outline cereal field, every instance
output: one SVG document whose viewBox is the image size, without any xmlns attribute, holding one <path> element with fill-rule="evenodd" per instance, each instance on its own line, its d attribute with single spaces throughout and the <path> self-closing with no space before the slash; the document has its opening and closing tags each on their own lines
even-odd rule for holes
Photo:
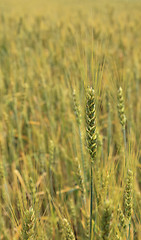
<svg viewBox="0 0 141 240">
<path fill-rule="evenodd" d="M 49 0 L 0 0 L 0 7 L 0 240 L 132 240 L 141 240 L 141 234 L 141 80 L 141 0 L 101 0 L 97 1 L 89 0 Z"/>
</svg>

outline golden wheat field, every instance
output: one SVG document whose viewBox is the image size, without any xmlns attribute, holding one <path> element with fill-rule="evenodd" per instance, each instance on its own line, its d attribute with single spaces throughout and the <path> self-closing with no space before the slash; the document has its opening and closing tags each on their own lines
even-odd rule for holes
<svg viewBox="0 0 141 240">
<path fill-rule="evenodd" d="M 30 0 L 0 0 L 0 7 L 0 240 L 132 240 L 141 240 L 141 234 L 141 20 L 141 0 L 101 0 L 97 1 L 89 0 Z"/>
</svg>

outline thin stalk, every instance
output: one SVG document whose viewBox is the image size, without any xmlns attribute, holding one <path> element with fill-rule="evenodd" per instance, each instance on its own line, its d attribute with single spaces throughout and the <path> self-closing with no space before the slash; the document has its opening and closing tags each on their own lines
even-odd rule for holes
<svg viewBox="0 0 141 240">
<path fill-rule="evenodd" d="M 126 132 L 124 127 L 123 130 L 123 134 L 124 142 L 125 156 L 125 168 L 126 170 L 127 162 L 127 149 L 126 136 Z"/>
<path fill-rule="evenodd" d="M 109 156 L 110 150 L 111 136 L 111 117 L 110 110 L 108 110 L 108 131 L 107 129 L 108 133 L 108 158 Z"/>
<path fill-rule="evenodd" d="M 87 179 L 86 174 L 85 163 L 83 149 L 82 141 L 82 137 L 80 125 L 79 126 L 79 139 L 80 143 L 81 157 L 83 169 L 84 177 L 84 183 L 86 189 L 86 183 Z"/>
<path fill-rule="evenodd" d="M 51 158 L 49 161 L 49 173 L 50 183 L 51 193 L 52 198 L 53 196 L 53 186 L 52 175 L 51 162 Z"/>
<path fill-rule="evenodd" d="M 97 208 L 96 211 L 94 222 L 93 235 L 93 240 L 94 240 L 96 236 L 95 235 L 96 224 L 97 216 Z"/>
<path fill-rule="evenodd" d="M 93 203 L 92 205 L 93 201 L 93 177 L 92 164 L 91 165 L 91 177 L 90 188 L 91 192 L 90 201 L 90 238 L 89 239 L 91 240 L 92 234 L 92 211 Z"/>
</svg>

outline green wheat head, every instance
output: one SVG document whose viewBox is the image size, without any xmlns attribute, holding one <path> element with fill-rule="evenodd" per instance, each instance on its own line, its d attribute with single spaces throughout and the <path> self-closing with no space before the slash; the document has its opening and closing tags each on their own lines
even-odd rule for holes
<svg viewBox="0 0 141 240">
<path fill-rule="evenodd" d="M 102 237 L 103 240 L 108 240 L 110 235 L 111 228 L 112 214 L 113 209 L 112 206 L 111 202 L 108 200 L 106 200 L 103 206 L 102 215 L 101 223 Z"/>
<path fill-rule="evenodd" d="M 91 162 L 94 163 L 96 159 L 97 142 L 96 125 L 96 118 L 95 101 L 94 90 L 91 88 L 90 87 L 87 91 L 87 95 L 86 112 L 86 131 L 87 143 L 87 147 L 91 157 Z"/>
<path fill-rule="evenodd" d="M 121 87 L 120 87 L 118 91 L 118 96 L 117 94 L 118 102 L 118 106 L 117 104 L 118 109 L 118 113 L 120 121 L 121 124 L 123 129 L 125 129 L 126 119 L 124 105 L 123 95 L 123 91 Z"/>
<path fill-rule="evenodd" d="M 83 177 L 80 165 L 78 159 L 76 158 L 74 162 L 75 172 L 77 183 L 80 189 L 82 196 L 83 201 L 85 202 L 85 189 Z"/>
<path fill-rule="evenodd" d="M 81 121 L 81 115 L 80 110 L 80 106 L 79 106 L 76 94 L 76 92 L 77 91 L 73 90 L 73 106 L 74 104 L 73 108 L 74 106 L 74 111 L 76 118 L 77 124 L 80 125 Z"/>
<path fill-rule="evenodd" d="M 126 229 L 127 225 L 126 219 L 123 213 L 122 209 L 118 208 L 118 212 L 119 222 L 119 230 L 121 231 Z"/>
<path fill-rule="evenodd" d="M 32 240 L 34 239 L 35 221 L 35 214 L 33 208 L 31 207 L 30 209 L 25 212 L 24 221 L 23 219 L 22 234 L 22 239 L 25 240 Z"/>
<path fill-rule="evenodd" d="M 65 218 L 62 219 L 62 225 L 61 223 L 62 227 L 62 232 L 61 230 L 62 234 L 62 240 L 75 240 L 75 237 L 70 225 L 67 219 Z"/>
<path fill-rule="evenodd" d="M 88 240 L 89 238 L 90 222 L 90 218 L 88 213 L 86 211 L 85 218 L 85 239 Z"/>
<path fill-rule="evenodd" d="M 130 219 L 131 218 L 132 208 L 132 200 L 133 184 L 133 174 L 131 170 L 128 170 L 127 175 L 126 185 L 125 187 L 123 199 L 123 204 L 124 214 L 127 219 Z"/>
</svg>

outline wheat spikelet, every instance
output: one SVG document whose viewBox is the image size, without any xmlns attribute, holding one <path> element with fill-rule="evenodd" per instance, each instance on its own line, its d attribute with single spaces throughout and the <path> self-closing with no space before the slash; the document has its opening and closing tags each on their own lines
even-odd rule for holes
<svg viewBox="0 0 141 240">
<path fill-rule="evenodd" d="M 86 211 L 85 218 L 85 239 L 88 240 L 89 239 L 90 227 L 90 220 L 89 213 L 88 215 Z"/>
<path fill-rule="evenodd" d="M 81 119 L 80 106 L 79 107 L 78 101 L 76 96 L 76 92 L 77 91 L 73 90 L 73 99 L 74 111 L 76 118 L 77 124 L 80 125 L 81 123 Z"/>
<path fill-rule="evenodd" d="M 80 189 L 82 196 L 83 201 L 85 202 L 85 190 L 83 178 L 80 165 L 77 158 L 76 158 L 74 162 L 75 173 L 77 178 L 77 183 Z"/>
<path fill-rule="evenodd" d="M 118 106 L 118 111 L 120 122 L 122 126 L 123 129 L 125 129 L 126 119 L 124 107 L 123 92 L 122 88 L 120 87 L 118 91 L 118 96 L 117 94 L 118 99 L 118 103 L 117 108 Z"/>
<path fill-rule="evenodd" d="M 125 217 L 122 210 L 119 208 L 118 207 L 118 211 L 119 223 L 119 230 L 122 231 L 120 230 L 125 230 L 127 226 L 126 218 Z"/>
<path fill-rule="evenodd" d="M 96 156 L 97 142 L 96 125 L 96 118 L 95 101 L 94 90 L 91 88 L 90 87 L 87 91 L 87 95 L 86 112 L 86 128 L 87 146 L 88 150 L 90 154 L 92 164 L 96 160 Z"/>
<path fill-rule="evenodd" d="M 60 221 L 63 221 L 61 223 L 62 227 L 62 231 L 61 229 L 62 235 L 62 240 L 75 240 L 75 237 L 70 225 L 67 219 L 65 218 L 64 218 Z"/>
<path fill-rule="evenodd" d="M 111 228 L 112 214 L 112 205 L 110 201 L 108 200 L 106 200 L 103 206 L 102 217 L 101 222 L 102 238 L 102 239 L 107 240 L 109 239 L 111 229 L 109 228 Z"/>
<path fill-rule="evenodd" d="M 131 170 L 128 170 L 127 175 L 125 190 L 124 189 L 123 204 L 124 214 L 127 219 L 129 220 L 131 218 L 132 208 L 132 200 L 133 184 L 133 174 Z"/>
<path fill-rule="evenodd" d="M 22 239 L 25 240 L 33 240 L 35 235 L 34 233 L 35 229 L 35 216 L 34 211 L 32 207 L 31 206 L 29 210 L 26 210 L 23 222 L 22 229 Z"/>
</svg>

